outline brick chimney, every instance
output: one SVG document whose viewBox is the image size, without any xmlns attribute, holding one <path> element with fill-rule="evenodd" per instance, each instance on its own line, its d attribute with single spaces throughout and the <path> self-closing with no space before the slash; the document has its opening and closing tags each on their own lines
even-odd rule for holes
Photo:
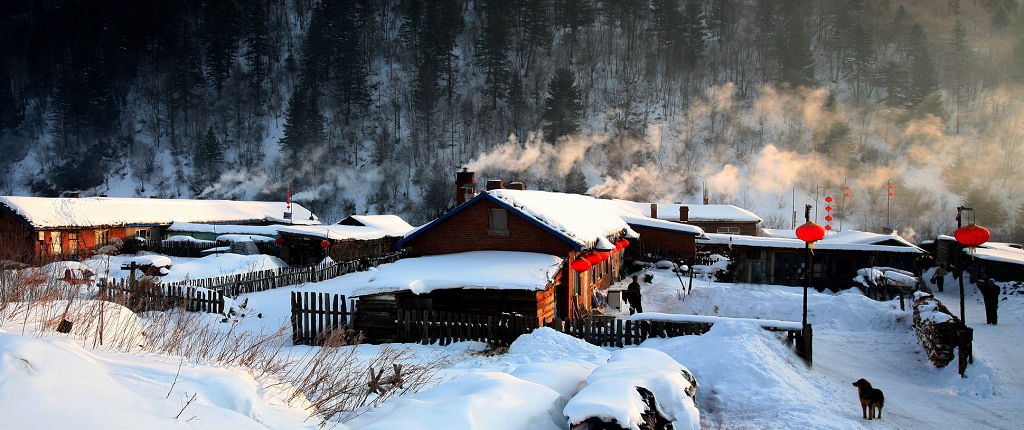
<svg viewBox="0 0 1024 430">
<path fill-rule="evenodd" d="M 688 206 L 682 205 L 683 206 L 679 206 L 679 221 L 682 222 L 687 222 L 688 220 Z"/>
<path fill-rule="evenodd" d="M 512 182 L 508 184 L 508 189 L 519 190 L 525 190 L 526 188 L 524 183 L 523 182 L 515 181 L 517 182 Z"/>
<path fill-rule="evenodd" d="M 476 194 L 476 187 L 475 172 L 470 172 L 465 166 L 461 171 L 456 173 L 455 185 L 456 189 L 456 197 L 455 195 L 456 206 L 460 205 L 473 198 Z"/>
<path fill-rule="evenodd" d="M 492 180 L 487 180 L 486 185 L 486 190 L 502 189 L 504 188 L 503 181 L 499 179 L 490 179 Z"/>
<path fill-rule="evenodd" d="M 658 214 L 657 211 L 657 203 L 651 203 L 650 212 L 650 217 L 656 219 Z"/>
</svg>

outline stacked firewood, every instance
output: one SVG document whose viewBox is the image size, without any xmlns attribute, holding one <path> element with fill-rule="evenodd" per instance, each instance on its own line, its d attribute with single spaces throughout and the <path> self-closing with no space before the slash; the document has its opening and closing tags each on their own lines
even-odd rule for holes
<svg viewBox="0 0 1024 430">
<path fill-rule="evenodd" d="M 957 344 L 957 331 L 960 326 L 960 320 L 951 314 L 949 310 L 938 300 L 930 294 L 918 292 L 915 297 L 913 309 L 914 328 L 931 362 L 937 367 L 942 368 L 952 361 L 955 355 L 954 351 Z"/>
</svg>

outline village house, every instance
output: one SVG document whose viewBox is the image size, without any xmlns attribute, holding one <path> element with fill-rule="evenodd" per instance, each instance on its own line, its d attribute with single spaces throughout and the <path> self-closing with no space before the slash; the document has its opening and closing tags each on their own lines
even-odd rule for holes
<svg viewBox="0 0 1024 430">
<path fill-rule="evenodd" d="M 316 217 L 300 205 L 288 202 L 275 202 L 99 197 L 75 197 L 53 198 L 14 196 L 2 196 L 0 200 L 0 234 L 7 245 L 1 258 L 25 261 L 55 259 L 74 259 L 88 256 L 116 239 L 123 240 L 136 237 L 145 240 L 159 240 L 166 237 L 166 230 L 174 223 L 256 225 L 285 224 L 320 224 Z"/>
<path fill-rule="evenodd" d="M 936 240 L 922 245 L 931 249 L 935 258 L 934 265 L 944 264 L 952 270 L 961 269 L 973 274 L 974 278 L 991 278 L 1001 282 L 1014 281 L 1020 282 L 1024 280 L 1024 249 L 1018 244 L 995 242 L 987 242 L 977 247 L 972 250 L 958 243 L 953 236 L 939 235 Z"/>
<path fill-rule="evenodd" d="M 623 219 L 639 236 L 625 251 L 625 258 L 629 260 L 638 260 L 645 261 L 665 259 L 676 261 L 689 260 L 695 257 L 697 253 L 697 239 L 707 239 L 700 227 L 685 223 L 652 218 L 642 214 L 637 208 L 642 207 L 632 202 L 621 200 L 605 200 L 613 210 L 616 210 Z"/>
<path fill-rule="evenodd" d="M 610 210 L 606 203 L 584 195 L 525 190 L 521 184 L 515 184 L 516 189 L 506 189 L 501 181 L 488 181 L 487 190 L 475 195 L 475 181 L 471 172 L 458 172 L 457 177 L 457 207 L 441 217 L 409 233 L 397 244 L 413 257 L 462 255 L 464 266 L 479 266 L 472 253 L 484 251 L 508 252 L 510 258 L 523 253 L 539 254 L 556 257 L 560 261 L 557 271 L 549 281 L 516 289 L 494 288 L 478 284 L 455 289 L 440 289 L 416 296 L 416 301 L 401 302 L 402 296 L 396 296 L 399 307 L 429 307 L 435 310 L 464 312 L 464 309 L 473 309 L 486 314 L 512 312 L 534 317 L 541 323 L 557 318 L 565 319 L 587 317 L 593 312 L 594 291 L 606 289 L 623 276 L 623 249 L 638 236 L 615 210 Z M 544 257 L 543 267 L 551 257 Z M 513 278 L 516 273 L 502 273 Z"/>
<path fill-rule="evenodd" d="M 840 232 L 831 232 L 814 245 L 811 275 L 812 285 L 820 289 L 827 288 L 839 290 L 856 286 L 854 279 L 859 268 L 888 267 L 919 274 L 922 259 L 927 259 L 927 251 L 898 236 L 848 230 Z M 806 244 L 795 236 L 793 230 L 766 230 L 762 233 L 770 236 L 755 237 L 738 235 L 707 234 L 708 241 L 701 247 L 710 251 L 729 255 L 732 260 L 731 272 L 735 277 L 735 282 L 800 286 L 804 281 L 803 275 L 806 262 Z"/>
<path fill-rule="evenodd" d="M 415 228 L 399 217 L 394 215 L 352 215 L 333 225 L 280 226 L 276 229 L 278 234 L 278 242 L 281 246 L 281 258 L 291 265 L 314 265 L 328 258 L 334 261 L 348 261 L 382 256 L 396 251 L 398 241 Z"/>
<path fill-rule="evenodd" d="M 626 203 L 643 215 L 655 219 L 688 224 L 698 227 L 708 233 L 732 234 L 752 236 L 758 235 L 759 230 L 762 219 L 751 211 L 731 205 L 716 204 L 649 203 L 628 202 Z"/>
</svg>

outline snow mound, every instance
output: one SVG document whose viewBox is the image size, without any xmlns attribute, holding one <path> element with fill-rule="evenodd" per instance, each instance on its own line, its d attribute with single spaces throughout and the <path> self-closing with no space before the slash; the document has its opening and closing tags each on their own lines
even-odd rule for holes
<svg viewBox="0 0 1024 430">
<path fill-rule="evenodd" d="M 542 327 L 528 334 L 520 336 L 509 346 L 509 353 L 527 355 L 538 358 L 542 361 L 555 361 L 568 359 L 573 360 L 582 360 L 592 362 L 602 362 L 607 360 L 610 355 L 608 351 L 588 343 L 580 339 L 569 336 L 547 327 Z"/>
</svg>

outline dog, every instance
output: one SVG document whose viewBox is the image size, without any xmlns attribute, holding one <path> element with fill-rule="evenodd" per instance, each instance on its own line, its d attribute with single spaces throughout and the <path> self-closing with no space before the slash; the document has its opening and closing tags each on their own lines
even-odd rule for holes
<svg viewBox="0 0 1024 430">
<path fill-rule="evenodd" d="M 881 420 L 881 415 L 884 404 L 884 396 L 882 390 L 876 389 L 866 380 L 862 378 L 851 384 L 858 388 L 858 392 L 862 408 L 863 418 L 869 420 L 877 418 Z M 877 408 L 877 417 L 876 415 Z"/>
</svg>

